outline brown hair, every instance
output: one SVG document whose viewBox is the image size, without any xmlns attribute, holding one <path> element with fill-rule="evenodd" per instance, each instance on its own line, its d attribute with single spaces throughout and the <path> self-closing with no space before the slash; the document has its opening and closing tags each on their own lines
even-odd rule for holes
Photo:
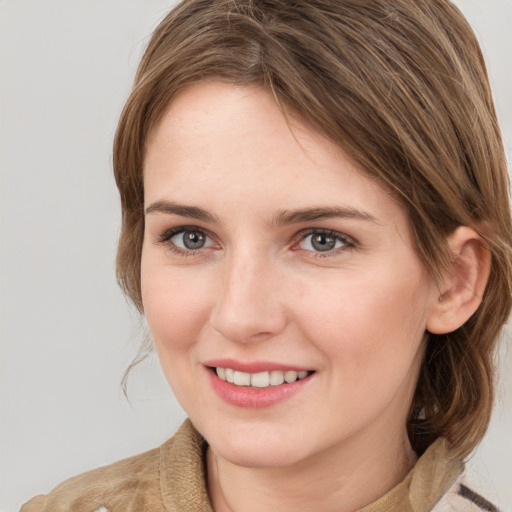
<svg viewBox="0 0 512 512">
<path fill-rule="evenodd" d="M 271 90 L 279 104 L 295 111 L 326 136 L 341 146 L 368 174 L 377 178 L 397 197 L 408 216 L 419 256 L 430 274 L 436 279 L 451 264 L 445 237 L 461 224 L 477 229 L 491 250 L 492 262 L 489 280 L 480 308 L 462 327 L 446 335 L 429 335 L 427 348 L 410 414 L 409 433 L 413 447 L 420 453 L 437 435 L 449 438 L 457 455 L 465 457 L 473 450 L 486 431 L 493 403 L 495 346 L 511 306 L 512 277 L 512 238 L 506 162 L 484 63 L 476 38 L 462 14 L 447 0 L 190 0 L 185 0 L 169 13 L 154 32 L 140 64 L 132 92 L 121 115 L 114 145 L 114 170 L 122 201 L 122 226 L 117 259 L 118 283 L 141 311 L 140 262 L 144 227 L 143 194 L 143 161 L 146 140 L 179 90 L 193 83 L 213 78 L 237 85 L 260 85 Z"/>
</svg>

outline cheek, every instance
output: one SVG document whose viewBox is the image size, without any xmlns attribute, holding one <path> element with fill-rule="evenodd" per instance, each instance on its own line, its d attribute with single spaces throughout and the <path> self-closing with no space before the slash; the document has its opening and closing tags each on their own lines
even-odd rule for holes
<svg viewBox="0 0 512 512">
<path fill-rule="evenodd" d="M 337 361 L 337 366 L 344 374 L 360 381 L 367 379 L 373 380 L 372 375 L 394 371 L 411 363 L 423 339 L 427 315 L 428 297 L 428 285 L 417 265 L 404 265 L 400 267 L 404 274 L 396 275 L 396 265 L 390 268 L 380 267 L 378 272 L 356 272 L 329 280 L 301 295 L 297 304 L 297 314 L 302 330 L 330 360 Z"/>
<path fill-rule="evenodd" d="M 342 417 L 340 421 L 355 429 L 386 411 L 397 419 L 404 418 L 415 387 L 423 352 L 424 327 L 426 303 L 422 280 L 391 280 L 382 276 L 365 274 L 352 279 L 343 279 L 344 286 L 324 287 L 324 292 L 313 301 L 305 299 L 297 311 L 301 319 L 301 330 L 323 355 L 324 365 L 320 368 L 327 377 L 322 394 L 329 398 L 332 410 L 339 410 Z"/>
<path fill-rule="evenodd" d="M 187 410 L 190 410 L 189 393 L 195 386 L 192 369 L 195 360 L 196 341 L 201 337 L 201 331 L 208 316 L 209 304 L 208 298 L 212 292 L 207 289 L 202 279 L 192 279 L 173 268 L 155 263 L 145 262 L 143 257 L 141 272 L 142 295 L 145 314 L 162 370 L 178 401 L 183 405 L 188 404 Z"/>
<path fill-rule="evenodd" d="M 142 295 L 145 315 L 158 352 L 162 355 L 167 351 L 178 351 L 187 348 L 194 334 L 200 331 L 207 317 L 209 308 L 209 297 L 213 296 L 207 286 L 208 280 L 204 280 L 197 276 L 192 280 L 189 273 L 177 271 L 175 268 L 159 264 L 153 264 L 143 258 L 141 272 Z"/>
</svg>

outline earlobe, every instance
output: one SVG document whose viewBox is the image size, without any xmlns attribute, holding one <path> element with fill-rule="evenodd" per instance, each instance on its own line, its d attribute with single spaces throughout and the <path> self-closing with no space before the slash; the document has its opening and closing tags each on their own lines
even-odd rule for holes
<svg viewBox="0 0 512 512">
<path fill-rule="evenodd" d="M 454 331 L 465 323 L 470 318 L 480 305 L 489 276 L 491 261 L 491 255 L 486 242 L 471 228 L 463 226 L 456 229 L 454 233 L 448 238 L 448 243 L 452 256 L 452 266 L 441 284 L 439 296 L 434 304 L 427 320 L 427 330 L 434 334 L 444 334 Z"/>
</svg>

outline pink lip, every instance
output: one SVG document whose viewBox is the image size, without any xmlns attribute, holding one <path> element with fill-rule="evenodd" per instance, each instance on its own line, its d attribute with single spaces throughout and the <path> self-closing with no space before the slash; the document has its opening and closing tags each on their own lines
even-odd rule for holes
<svg viewBox="0 0 512 512">
<path fill-rule="evenodd" d="M 269 407 L 277 404 L 293 396 L 299 392 L 311 382 L 314 373 L 305 378 L 291 383 L 286 383 L 276 386 L 271 386 L 264 388 L 257 388 L 238 386 L 222 380 L 218 377 L 213 369 L 207 367 L 207 372 L 210 384 L 213 390 L 222 400 L 231 405 L 236 407 L 252 409 L 259 409 Z M 243 365 L 226 366 L 216 365 L 216 366 L 235 369 L 239 371 L 248 371 L 240 369 Z M 256 365 L 258 370 L 253 370 L 248 373 L 253 373 L 266 370 L 259 370 L 260 366 Z M 282 365 L 274 369 L 284 370 Z M 269 366 L 265 366 L 268 372 Z M 248 365 L 252 368 L 255 366 Z"/>
<path fill-rule="evenodd" d="M 219 367 L 223 368 L 227 368 L 248 373 L 257 373 L 265 371 L 275 371 L 277 370 L 286 372 L 287 371 L 309 371 L 312 369 L 298 366 L 294 366 L 273 362 L 258 361 L 248 362 L 244 362 L 231 359 L 216 359 L 204 362 L 204 365 L 210 367 L 215 368 Z"/>
</svg>

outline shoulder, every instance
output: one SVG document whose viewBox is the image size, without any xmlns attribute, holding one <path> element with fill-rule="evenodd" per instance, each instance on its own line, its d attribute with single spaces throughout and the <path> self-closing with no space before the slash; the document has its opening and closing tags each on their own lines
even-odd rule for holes
<svg viewBox="0 0 512 512">
<path fill-rule="evenodd" d="M 431 512 L 501 512 L 498 508 L 486 499 L 466 485 L 462 476 L 455 481 Z"/>
<path fill-rule="evenodd" d="M 166 509 L 163 503 L 160 482 L 161 468 L 161 459 L 176 451 L 176 439 L 183 435 L 183 430 L 191 429 L 185 423 L 178 433 L 160 447 L 127 459 L 85 473 L 74 477 L 62 483 L 47 495 L 36 496 L 22 507 L 20 512 L 132 512 L 164 512 Z"/>
<path fill-rule="evenodd" d="M 414 511 L 421 512 L 428 510 L 435 512 L 499 512 L 499 509 L 468 486 L 465 480 L 465 470 L 463 461 L 454 455 L 448 440 L 439 437 L 421 456 L 410 474 L 409 493 L 409 499 Z"/>
<path fill-rule="evenodd" d="M 37 496 L 22 507 L 21 512 L 63 512 L 67 511 L 82 512 L 104 512 L 114 510 L 131 510 L 130 506 L 135 499 L 140 500 L 142 495 L 157 502 L 149 504 L 141 503 L 137 510 L 163 510 L 158 501 L 160 495 L 158 481 L 159 449 L 155 449 L 148 452 L 85 473 L 74 477 L 62 483 L 46 496 Z"/>
</svg>

